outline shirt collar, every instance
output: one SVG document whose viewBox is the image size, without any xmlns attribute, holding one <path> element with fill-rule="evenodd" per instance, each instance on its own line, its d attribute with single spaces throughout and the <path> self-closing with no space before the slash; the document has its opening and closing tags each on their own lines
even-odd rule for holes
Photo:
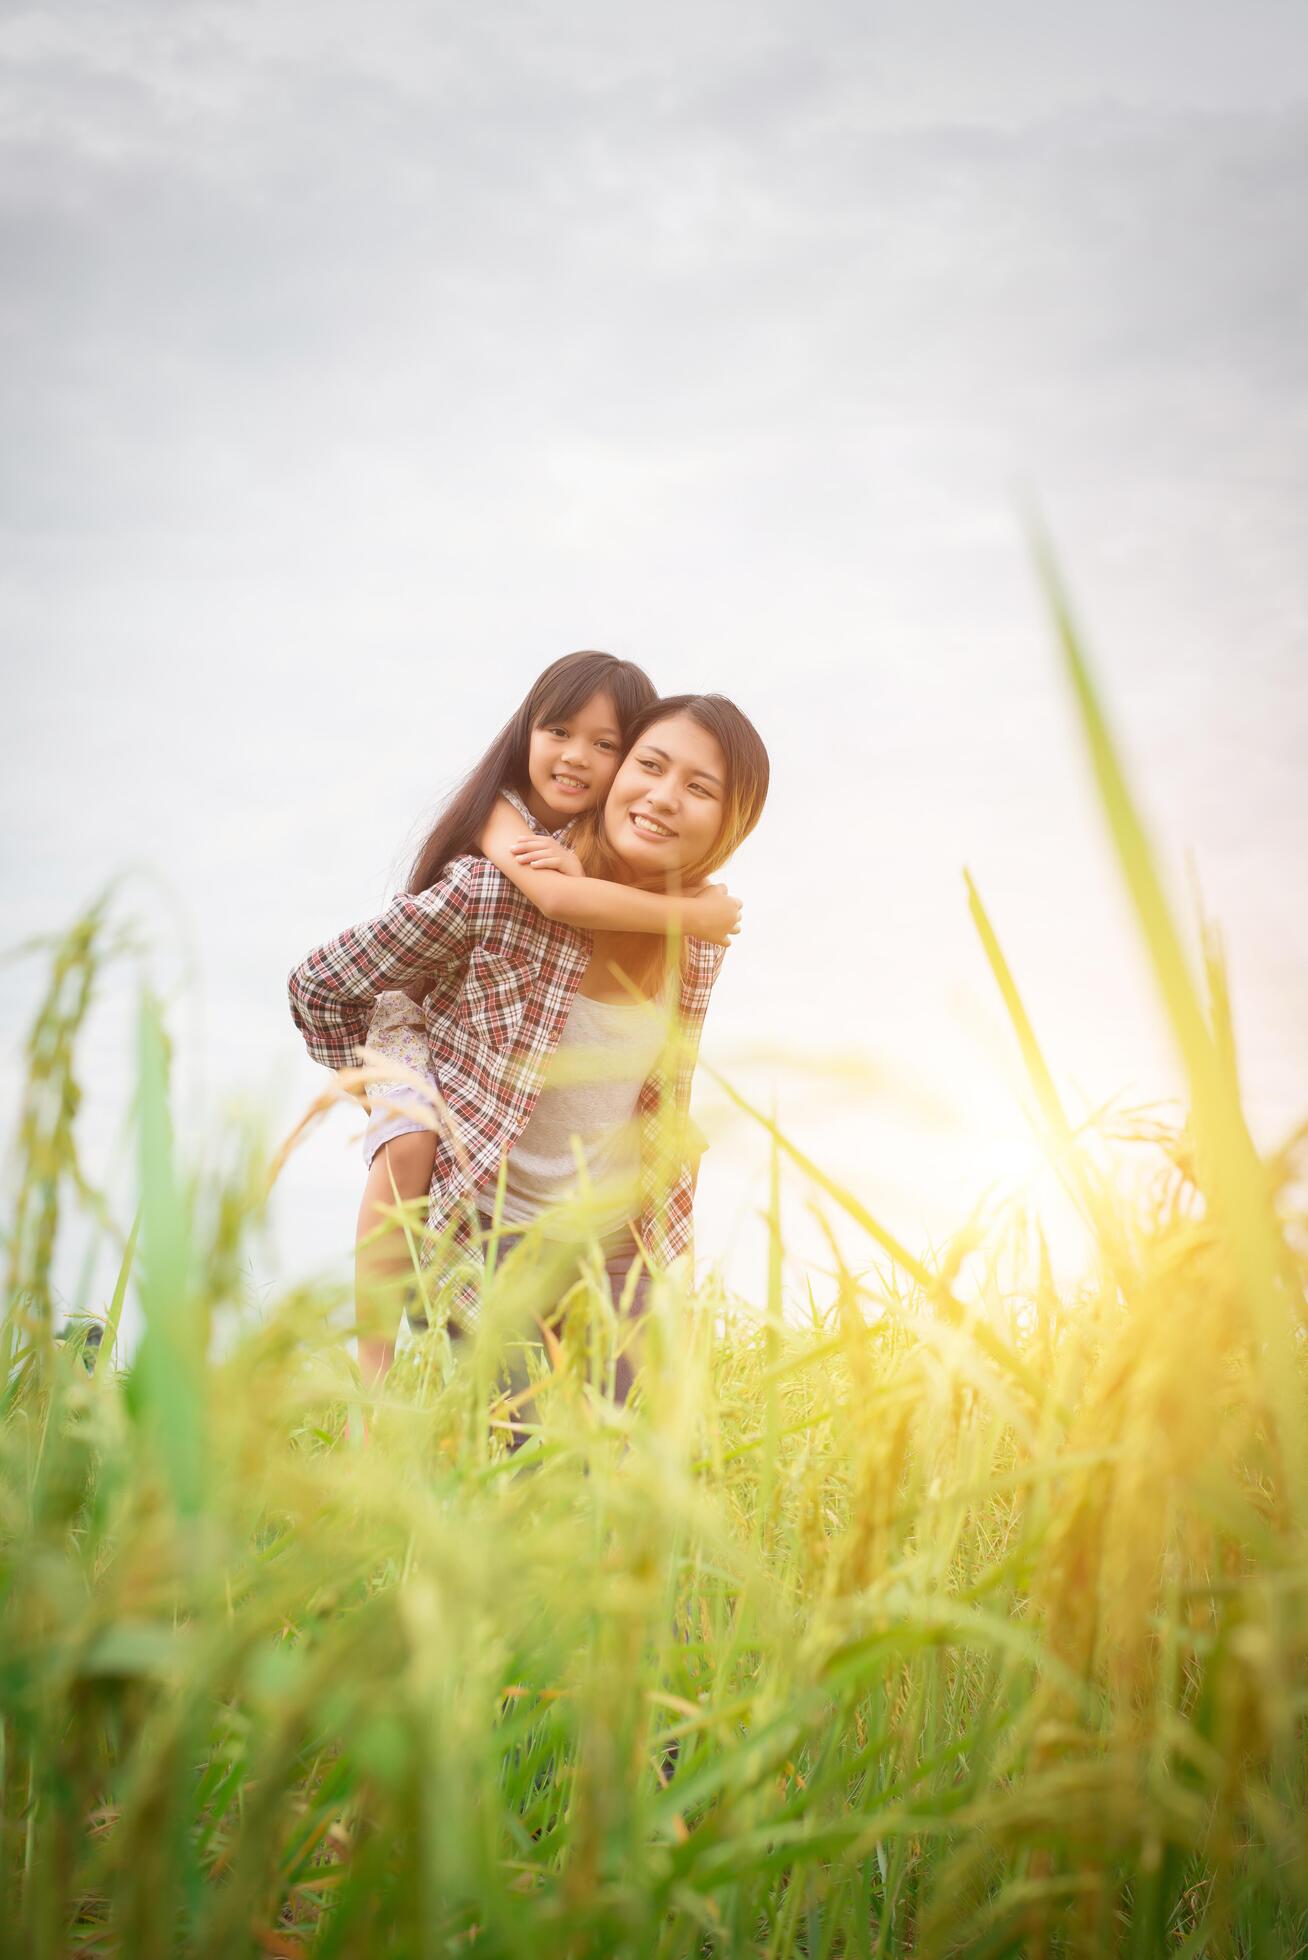
<svg viewBox="0 0 1308 1960">
<path fill-rule="evenodd" d="M 533 817 L 525 803 L 511 787 L 502 787 L 501 794 L 536 834 L 551 835 L 560 841 L 565 840 L 576 819 L 571 819 L 558 830 L 550 831 Z"/>
</svg>

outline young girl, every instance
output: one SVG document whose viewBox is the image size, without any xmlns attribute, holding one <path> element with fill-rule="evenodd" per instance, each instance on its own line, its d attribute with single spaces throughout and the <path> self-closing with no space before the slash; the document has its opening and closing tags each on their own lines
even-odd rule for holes
<svg viewBox="0 0 1308 1960">
<path fill-rule="evenodd" d="M 410 895 L 433 889 L 452 859 L 472 851 L 482 851 L 549 919 L 574 927 L 629 931 L 661 938 L 676 929 L 721 944 L 737 929 L 740 907 L 721 886 L 706 887 L 680 897 L 636 890 L 619 882 L 585 879 L 581 861 L 564 841 L 579 820 L 594 812 L 613 779 L 634 716 L 656 699 L 652 685 L 639 667 L 601 652 L 579 652 L 553 662 L 443 810 L 418 852 L 406 885 Z M 356 1233 L 356 1278 L 360 1323 L 376 1315 L 375 1297 L 403 1280 L 412 1263 L 401 1231 L 380 1229 L 395 1216 L 396 1200 L 410 1204 L 429 1192 L 436 1155 L 430 1100 L 406 1082 L 376 1084 L 369 1094 L 374 1110 L 363 1142 L 367 1177 Z M 381 1001 L 367 1040 L 412 1071 L 431 1080 L 426 1023 L 411 1004 L 426 995 L 430 974 L 410 981 L 406 995 Z"/>
<path fill-rule="evenodd" d="M 602 1240 L 616 1282 L 639 1256 L 664 1267 L 691 1246 L 694 1177 L 685 1131 L 698 1036 L 724 949 L 692 934 L 683 939 L 675 968 L 658 939 L 600 927 L 589 933 L 546 918 L 485 858 L 468 854 L 451 859 L 436 883 L 419 894 L 402 894 L 383 915 L 317 950 L 289 977 L 292 1012 L 314 1057 L 332 1067 L 352 1061 L 379 992 L 433 974 L 423 1005 L 430 1075 L 439 1088 L 443 1128 L 434 1141 L 427 1240 L 447 1240 L 444 1297 L 457 1315 L 475 1308 L 479 1228 L 504 1165 L 506 1212 L 525 1222 L 548 1211 L 576 1180 L 560 1144 L 601 1155 L 633 1120 L 639 1145 L 613 1231 Z M 593 847 L 630 900 L 697 883 L 725 860 L 761 815 L 768 779 L 767 751 L 744 714 L 720 696 L 684 696 L 652 705 L 636 718 L 632 744 L 594 823 Z M 551 1074 L 556 1053 L 606 1047 L 613 1095 L 583 1106 Z M 665 976 L 671 987 L 679 1040 L 654 1054 L 641 1002 L 656 997 Z M 365 1380 L 390 1365 L 390 1329 L 379 1327 L 360 1343 Z"/>
</svg>

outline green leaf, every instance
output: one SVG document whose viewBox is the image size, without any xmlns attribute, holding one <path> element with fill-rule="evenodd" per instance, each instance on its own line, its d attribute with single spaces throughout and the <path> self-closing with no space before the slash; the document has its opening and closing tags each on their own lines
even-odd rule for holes
<svg viewBox="0 0 1308 1960">
<path fill-rule="evenodd" d="M 141 1240 L 140 1290 L 146 1330 L 134 1371 L 140 1417 L 154 1441 L 179 1514 L 191 1518 L 203 1509 L 205 1460 L 205 1341 L 200 1311 L 192 1285 L 188 1207 L 176 1174 L 168 1099 L 167 1045 L 157 1003 L 147 996 L 142 1001 L 139 1024 L 139 1088 L 138 1092 Z"/>
</svg>

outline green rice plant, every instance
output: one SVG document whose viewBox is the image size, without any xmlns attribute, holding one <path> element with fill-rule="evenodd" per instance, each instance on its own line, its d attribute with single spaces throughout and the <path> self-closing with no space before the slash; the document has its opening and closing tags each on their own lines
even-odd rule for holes
<svg viewBox="0 0 1308 1960">
<path fill-rule="evenodd" d="M 921 1260 L 759 1110 L 770 1153 L 767 1287 L 758 1305 L 674 1278 L 655 1284 L 636 1402 L 612 1405 L 613 1356 L 632 1331 L 593 1281 L 582 1281 L 524 1389 L 504 1390 L 503 1346 L 523 1334 L 532 1246 L 493 1264 L 477 1341 L 450 1343 L 437 1328 L 408 1349 L 371 1405 L 367 1448 L 346 1437 L 347 1408 L 365 1401 L 341 1325 L 342 1288 L 322 1281 L 252 1303 L 241 1270 L 283 1154 L 232 1136 L 206 1171 L 181 1162 L 170 1132 L 168 1045 L 158 1004 L 144 997 L 138 1021 L 135 1217 L 118 1221 L 79 1171 L 75 1143 L 77 1037 L 98 974 L 119 945 L 102 904 L 59 942 L 31 1040 L 8 1210 L 0 1462 L 0 1955 L 599 1956 L 1294 1955 L 1308 1942 L 1308 1567 L 1304 1547 L 1304 1134 L 1260 1162 L 1241 1111 L 1220 945 L 1207 927 L 1200 977 L 1190 965 L 1048 559 L 1058 634 L 1108 823 L 1192 1087 L 1189 1121 L 1070 1119 L 975 880 L 968 901 L 1020 1048 L 1050 1158 L 1092 1232 L 1096 1252 L 1075 1286 L 1056 1288 L 1037 1218 L 1011 1204 Z M 54 1328 L 49 1273 L 71 1196 L 118 1248 L 99 1348 Z M 783 1163 L 827 1222 L 829 1257 L 787 1304 Z M 130 1363 L 114 1345 L 128 1289 L 137 1288 L 146 1332 Z"/>
</svg>

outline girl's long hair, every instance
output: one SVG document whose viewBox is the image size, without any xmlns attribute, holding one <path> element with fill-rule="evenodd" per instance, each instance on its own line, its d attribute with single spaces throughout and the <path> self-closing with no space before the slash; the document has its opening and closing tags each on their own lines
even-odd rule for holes
<svg viewBox="0 0 1308 1960">
<path fill-rule="evenodd" d="M 404 889 L 413 894 L 434 886 L 451 860 L 479 849 L 479 838 L 501 790 L 509 786 L 524 796 L 528 788 L 528 754 L 532 729 L 571 718 L 596 692 L 606 692 L 612 700 L 625 753 L 630 729 L 656 699 L 654 686 L 640 667 L 602 651 L 583 650 L 561 657 L 543 671 L 520 706 L 458 788 L 448 798 L 414 858 Z"/>
</svg>

